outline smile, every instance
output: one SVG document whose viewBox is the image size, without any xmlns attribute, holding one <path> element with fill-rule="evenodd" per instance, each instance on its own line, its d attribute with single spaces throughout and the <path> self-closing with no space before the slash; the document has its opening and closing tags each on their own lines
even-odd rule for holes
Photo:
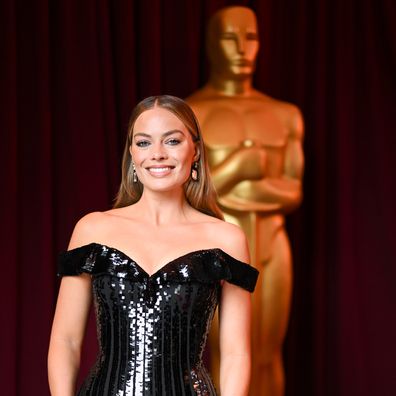
<svg viewBox="0 0 396 396">
<path fill-rule="evenodd" d="M 152 175 L 158 177 L 166 176 L 167 175 L 171 172 L 174 167 L 169 166 L 165 166 L 161 167 L 155 166 L 157 167 L 151 167 L 147 168 L 148 172 Z"/>
</svg>

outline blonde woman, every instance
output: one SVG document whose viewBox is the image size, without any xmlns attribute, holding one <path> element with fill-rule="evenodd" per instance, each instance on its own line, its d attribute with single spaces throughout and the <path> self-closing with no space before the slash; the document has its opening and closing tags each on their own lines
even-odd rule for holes
<svg viewBox="0 0 396 396">
<path fill-rule="evenodd" d="M 62 278 L 52 330 L 48 357 L 49 381 L 52 396 L 75 396 L 81 348 L 90 305 L 93 298 L 96 313 L 99 347 L 99 352 L 96 363 L 78 391 L 77 395 L 217 395 L 201 358 L 213 315 L 219 303 L 221 366 L 220 391 L 223 396 L 248 394 L 250 371 L 250 295 L 256 283 L 257 271 L 250 265 L 246 237 L 237 226 L 224 222 L 215 200 L 215 194 L 209 175 L 204 146 L 197 121 L 191 109 L 183 100 L 170 96 L 148 97 L 138 104 L 131 116 L 122 167 L 122 181 L 114 208 L 108 211 L 88 214 L 76 224 L 67 252 L 61 253 L 58 272 Z"/>
</svg>

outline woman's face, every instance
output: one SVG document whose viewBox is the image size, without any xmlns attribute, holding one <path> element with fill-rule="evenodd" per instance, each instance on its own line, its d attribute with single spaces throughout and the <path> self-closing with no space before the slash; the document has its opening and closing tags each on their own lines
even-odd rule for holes
<svg viewBox="0 0 396 396">
<path fill-rule="evenodd" d="M 182 186 L 189 178 L 192 164 L 196 158 L 196 149 L 190 133 L 181 120 L 169 111 L 159 107 L 156 107 L 145 111 L 136 119 L 133 130 L 132 143 L 130 147 L 130 151 L 135 167 L 138 178 L 145 188 L 156 191 L 168 191 Z"/>
</svg>

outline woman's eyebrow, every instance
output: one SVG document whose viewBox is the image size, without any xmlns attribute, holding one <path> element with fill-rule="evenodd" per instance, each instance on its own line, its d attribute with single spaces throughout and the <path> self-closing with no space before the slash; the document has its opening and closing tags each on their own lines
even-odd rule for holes
<svg viewBox="0 0 396 396">
<path fill-rule="evenodd" d="M 165 136 L 165 137 L 175 133 L 179 133 L 183 135 L 184 135 L 184 132 L 180 130 L 176 129 L 173 129 L 175 130 L 171 130 L 166 132 L 161 136 Z"/>
<path fill-rule="evenodd" d="M 175 133 L 179 133 L 183 135 L 184 135 L 183 131 L 176 129 L 174 130 L 167 131 L 162 134 L 162 137 L 166 137 L 170 135 Z M 151 135 L 143 132 L 138 132 L 133 135 L 134 137 L 139 136 L 148 137 L 146 138 L 151 138 Z"/>
</svg>

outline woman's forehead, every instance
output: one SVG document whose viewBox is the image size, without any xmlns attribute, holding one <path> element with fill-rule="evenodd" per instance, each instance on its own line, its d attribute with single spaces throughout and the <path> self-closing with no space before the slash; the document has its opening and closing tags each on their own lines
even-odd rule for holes
<svg viewBox="0 0 396 396">
<path fill-rule="evenodd" d="M 133 131 L 133 135 L 139 132 L 148 133 L 154 133 L 158 132 L 162 133 L 166 131 L 176 130 L 180 130 L 186 133 L 187 128 L 183 121 L 170 111 L 166 109 L 159 107 L 154 107 L 154 108 L 146 110 L 139 115 L 136 120 L 134 124 Z"/>
</svg>

